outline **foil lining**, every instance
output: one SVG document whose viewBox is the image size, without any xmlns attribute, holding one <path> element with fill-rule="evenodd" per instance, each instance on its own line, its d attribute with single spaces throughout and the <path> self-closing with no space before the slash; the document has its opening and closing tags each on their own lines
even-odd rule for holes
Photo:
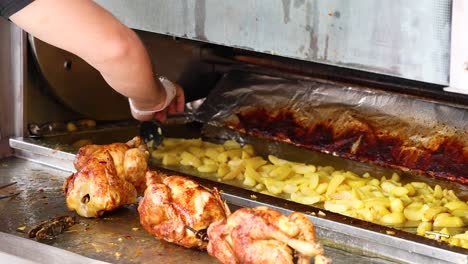
<svg viewBox="0 0 468 264">
<path fill-rule="evenodd" d="M 196 112 L 194 116 L 198 121 L 218 127 L 228 128 L 257 137 L 276 140 L 341 157 L 451 180 L 467 184 L 468 180 L 468 111 L 465 106 L 445 104 L 407 95 L 391 93 L 371 88 L 347 86 L 320 80 L 309 80 L 289 79 L 245 72 L 237 71 L 226 74 Z"/>
</svg>

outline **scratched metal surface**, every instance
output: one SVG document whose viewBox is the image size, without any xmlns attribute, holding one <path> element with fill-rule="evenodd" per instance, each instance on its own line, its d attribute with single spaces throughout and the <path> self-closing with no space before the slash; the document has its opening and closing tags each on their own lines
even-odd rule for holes
<svg viewBox="0 0 468 264">
<path fill-rule="evenodd" d="M 135 205 L 117 211 L 99 219 L 87 219 L 76 216 L 79 222 L 55 240 L 47 243 L 47 244 L 92 258 L 113 263 L 219 263 L 216 259 L 201 251 L 187 249 L 165 242 L 161 242 L 141 228 Z M 16 185 L 0 191 L 0 195 L 20 191 L 19 195 L 11 199 L 0 200 L 0 231 L 26 238 L 26 233 L 16 231 L 18 227 L 26 226 L 26 231 L 39 222 L 61 215 L 76 215 L 67 210 L 62 192 L 62 185 L 65 178 L 70 173 L 21 159 L 9 158 L 0 161 L 0 183 L 18 181 Z"/>
<path fill-rule="evenodd" d="M 396 1 L 392 0 L 379 1 L 367 0 L 358 1 L 338 0 L 321 1 L 317 0 L 255 0 L 220 1 L 216 0 L 132 0 L 97 0 L 97 2 L 109 10 L 128 26 L 137 29 L 191 39 L 270 54 L 364 70 L 444 85 L 448 84 L 450 43 L 451 13 L 451 0 Z"/>
</svg>

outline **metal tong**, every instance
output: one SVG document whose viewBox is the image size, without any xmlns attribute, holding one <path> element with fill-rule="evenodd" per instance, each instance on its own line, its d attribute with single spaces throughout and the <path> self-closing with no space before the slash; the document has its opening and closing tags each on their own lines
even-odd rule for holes
<svg viewBox="0 0 468 264">
<path fill-rule="evenodd" d="M 19 194 L 19 192 L 17 193 L 10 194 L 8 195 L 0 196 L 0 200 L 3 199 L 9 198 L 15 196 Z M 18 182 L 14 182 L 10 183 L 0 186 L 0 190 L 16 184 Z"/>
<path fill-rule="evenodd" d="M 152 149 L 158 146 L 162 143 L 163 139 L 162 129 L 160 123 L 157 121 L 154 120 L 150 121 L 145 121 L 140 124 L 140 135 L 149 148 Z"/>
<path fill-rule="evenodd" d="M 163 131 L 161 127 L 161 122 L 154 120 L 149 121 L 144 121 L 140 124 L 139 129 L 139 133 L 141 137 L 150 149 L 154 149 L 162 143 L 163 139 Z M 165 123 L 184 123 L 195 120 L 194 116 L 194 112 L 203 104 L 206 98 L 202 98 L 186 103 L 185 106 L 185 110 L 183 113 L 179 113 L 169 116 Z"/>
</svg>

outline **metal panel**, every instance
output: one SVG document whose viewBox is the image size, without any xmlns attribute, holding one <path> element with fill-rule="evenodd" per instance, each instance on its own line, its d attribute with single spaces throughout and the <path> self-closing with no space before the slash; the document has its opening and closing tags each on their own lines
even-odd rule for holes
<svg viewBox="0 0 468 264">
<path fill-rule="evenodd" d="M 11 136 L 21 136 L 23 132 L 23 106 L 24 90 L 25 56 L 26 52 L 25 45 L 25 34 L 17 27 L 3 19 L 0 19 L 0 40 L 3 42 L 0 46 L 0 157 L 11 155 L 11 150 L 8 144 L 8 138 Z"/>
<path fill-rule="evenodd" d="M 446 91 L 459 93 L 468 94 L 468 36 L 466 33 L 466 25 L 468 25 L 468 2 L 465 0 L 454 0 L 453 3 L 452 26 L 451 35 L 451 49 L 450 72 L 450 85 L 445 89 Z"/>
<path fill-rule="evenodd" d="M 118 0 L 96 0 L 130 27 L 142 30 L 171 35 L 292 58 L 329 64 L 439 84 L 448 84 L 450 37 L 451 0 L 427 0 L 417 1 L 387 0 L 383 1 L 363 0 L 358 1 L 336 0 L 323 1 L 315 0 L 255 0 L 220 1 L 210 0 L 136 0 L 132 1 Z"/>
</svg>

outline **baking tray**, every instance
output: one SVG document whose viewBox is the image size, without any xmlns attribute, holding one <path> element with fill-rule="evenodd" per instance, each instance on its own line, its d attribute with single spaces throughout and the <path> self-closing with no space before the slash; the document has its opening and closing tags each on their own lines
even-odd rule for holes
<svg viewBox="0 0 468 264">
<path fill-rule="evenodd" d="M 468 263 L 468 250 L 456 247 L 451 247 L 444 243 L 429 239 L 406 232 L 374 224 L 340 215 L 317 208 L 296 203 L 250 191 L 238 187 L 217 182 L 212 180 L 195 177 L 190 171 L 180 172 L 180 168 L 163 168 L 158 164 L 150 164 L 153 169 L 164 170 L 170 174 L 176 173 L 194 177 L 200 182 L 208 187 L 216 187 L 222 191 L 222 196 L 232 205 L 244 207 L 251 207 L 263 205 L 273 208 L 285 214 L 295 211 L 304 212 L 315 225 L 317 233 L 327 247 L 327 252 L 344 252 L 350 256 L 374 259 L 380 261 L 420 263 Z M 16 155 L 49 165 L 63 164 L 62 169 L 72 171 L 73 151 L 66 142 L 69 137 L 40 139 L 18 138 L 10 140 L 10 145 L 15 148 Z M 190 123 L 182 125 L 163 127 L 166 136 L 191 138 L 201 136 L 202 124 Z M 285 149 L 279 142 L 270 142 L 266 144 L 263 140 L 257 144 L 270 147 L 262 149 L 272 154 L 276 151 Z M 101 144 L 112 143 L 97 140 L 100 138 L 105 139 L 105 134 L 111 132 L 107 131 L 103 134 L 90 132 L 81 135 L 96 143 Z M 324 162 L 330 161 L 340 165 L 340 158 L 318 153 L 314 153 L 309 150 L 302 150 L 314 155 L 323 156 Z M 227 137 L 236 138 L 236 133 L 227 131 L 223 132 L 213 131 L 214 135 L 218 135 L 218 140 L 227 138 L 219 138 L 219 134 Z M 134 136 L 136 129 L 128 129 L 128 135 L 120 141 L 124 142 Z M 353 166 L 363 166 L 349 163 L 354 161 L 341 160 L 341 164 L 346 167 Z M 128 208 L 114 213 L 118 216 L 120 211 L 126 216 L 125 210 L 133 211 Z M 211 128 L 204 128 L 208 140 Z M 356 262 L 369 262 L 369 259 L 357 261 Z M 109 221 L 109 225 L 114 225 L 114 221 Z M 100 223 L 106 219 L 102 220 L 94 220 Z M 252 139 L 249 143 L 256 143 Z M 243 137 L 244 141 L 250 139 Z M 135 214 L 132 218 L 138 218 Z M 326 214 L 319 213 L 320 210 Z M 61 206 L 65 206 L 63 201 Z M 213 141 L 217 140 L 212 137 Z M 465 190 L 461 187 L 461 191 Z"/>
<path fill-rule="evenodd" d="M 23 159 L 9 158 L 0 161 L 0 173 L 2 182 L 10 182 L 17 181 L 16 185 L 2 191 L 7 192 L 21 193 L 10 200 L 0 200 L 0 207 L 2 211 L 0 218 L 0 247 L 0 262 L 5 251 L 18 257 L 38 263 L 64 263 L 66 258 L 66 263 L 99 263 L 92 260 L 97 260 L 114 263 L 219 263 L 216 259 L 201 251 L 184 248 L 164 241 L 160 241 L 143 230 L 139 223 L 136 206 L 132 205 L 107 214 L 103 218 L 93 219 L 82 218 L 67 210 L 62 190 L 63 182 L 70 172 Z M 62 234 L 58 236 L 56 240 L 39 243 L 26 238 L 26 233 L 18 228 L 26 228 L 26 231 L 41 221 L 66 214 L 76 216 L 78 223 Z M 326 253 L 337 263 L 367 263 L 386 264 L 391 262 L 366 251 L 325 246 Z M 230 204 L 231 209 L 235 210 L 237 207 Z"/>
</svg>

